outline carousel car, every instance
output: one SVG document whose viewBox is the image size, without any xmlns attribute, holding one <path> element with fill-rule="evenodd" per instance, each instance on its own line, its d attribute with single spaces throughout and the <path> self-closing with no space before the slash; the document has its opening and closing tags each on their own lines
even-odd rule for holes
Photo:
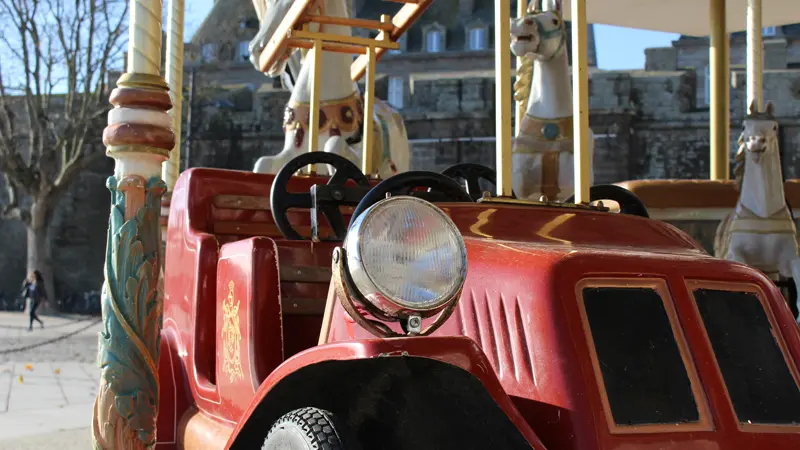
<svg viewBox="0 0 800 450">
<path fill-rule="evenodd" d="M 157 441 L 166 448 L 306 448 L 435 449 L 494 448 L 606 449 L 619 448 L 798 448 L 800 441 L 800 393 L 797 362 L 800 358 L 800 333 L 776 285 L 755 269 L 709 256 L 692 238 L 671 225 L 644 217 L 648 213 L 636 196 L 620 187 L 592 187 L 620 205 L 621 215 L 596 206 L 534 202 L 484 196 L 475 201 L 455 179 L 433 172 L 405 172 L 375 184 L 348 161 L 329 154 L 311 152 L 293 160 L 276 175 L 196 168 L 181 174 L 172 197 L 167 241 Z M 333 165 L 336 174 L 330 178 L 291 175 L 311 163 Z M 477 186 L 476 171 L 463 172 L 469 185 Z"/>
</svg>

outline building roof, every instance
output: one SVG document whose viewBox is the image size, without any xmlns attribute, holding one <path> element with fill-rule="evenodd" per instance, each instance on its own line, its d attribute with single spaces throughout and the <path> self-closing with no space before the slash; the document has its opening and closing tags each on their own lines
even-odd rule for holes
<svg viewBox="0 0 800 450">
<path fill-rule="evenodd" d="M 424 51 L 424 33 L 434 24 L 443 27 L 445 32 L 444 51 L 465 51 L 467 46 L 467 31 L 476 26 L 486 26 L 486 50 L 491 51 L 493 47 L 494 0 L 436 0 L 425 12 L 422 16 L 406 33 L 405 51 L 414 53 Z M 218 43 L 216 59 L 227 60 L 235 54 L 232 46 L 243 40 L 250 40 L 257 32 L 257 27 L 243 27 L 241 23 L 256 20 L 256 13 L 251 0 L 216 0 L 211 10 L 193 36 L 191 43 L 198 46 L 207 43 Z M 352 0 L 356 17 L 377 20 L 383 14 L 393 15 L 402 7 L 401 3 L 372 0 Z M 590 24 L 588 39 L 589 49 L 588 62 L 591 67 L 597 65 L 593 28 Z M 571 53 L 571 24 L 567 21 L 567 50 Z M 516 1 L 512 1 L 512 10 L 516 9 Z"/>
<path fill-rule="evenodd" d="M 494 43 L 494 0 L 469 0 L 472 4 L 472 11 L 468 14 L 458 12 L 460 3 L 466 0 L 437 0 L 428 8 L 422 16 L 406 33 L 406 51 L 413 52 L 423 51 L 424 45 L 424 32 L 434 23 L 446 28 L 445 49 L 451 51 L 455 50 L 460 51 L 464 50 L 466 46 L 467 30 L 479 24 L 487 27 L 487 49 L 492 51 Z M 363 5 L 357 8 L 356 17 L 377 20 L 383 14 L 394 15 L 403 5 L 391 2 L 363 0 Z M 588 60 L 589 66 L 596 66 L 597 62 L 593 26 L 589 24 L 588 37 L 589 52 Z M 571 55 L 571 24 L 568 20 L 566 24 L 567 40 L 567 50 Z M 516 1 L 512 1 L 511 10 L 516 11 Z"/>
</svg>

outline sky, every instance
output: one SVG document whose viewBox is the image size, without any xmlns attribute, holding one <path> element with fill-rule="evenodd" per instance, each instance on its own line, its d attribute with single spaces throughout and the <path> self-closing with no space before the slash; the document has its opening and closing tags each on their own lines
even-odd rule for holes
<svg viewBox="0 0 800 450">
<path fill-rule="evenodd" d="M 609 70 L 643 69 L 645 60 L 644 50 L 648 48 L 670 46 L 672 41 L 677 39 L 679 35 L 675 34 L 603 25 L 595 25 L 595 36 L 599 69 Z M 210 10 L 214 0 L 198 0 L 186 3 L 185 32 L 187 42 Z"/>
</svg>

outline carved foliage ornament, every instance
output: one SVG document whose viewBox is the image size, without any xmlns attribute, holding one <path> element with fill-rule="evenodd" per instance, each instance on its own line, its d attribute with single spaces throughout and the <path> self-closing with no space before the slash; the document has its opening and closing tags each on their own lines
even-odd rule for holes
<svg viewBox="0 0 800 450">
<path fill-rule="evenodd" d="M 105 266 L 106 281 L 102 294 L 103 328 L 99 334 L 98 364 L 101 369 L 99 393 L 94 406 L 93 433 L 95 449 L 125 449 L 154 448 L 156 435 L 157 400 L 159 393 L 157 366 L 160 350 L 160 334 L 163 305 L 158 291 L 161 251 L 159 220 L 162 194 L 167 190 L 164 182 L 156 176 L 147 180 L 139 176 L 129 176 L 121 179 L 111 176 L 107 182 L 112 198 Z"/>
</svg>

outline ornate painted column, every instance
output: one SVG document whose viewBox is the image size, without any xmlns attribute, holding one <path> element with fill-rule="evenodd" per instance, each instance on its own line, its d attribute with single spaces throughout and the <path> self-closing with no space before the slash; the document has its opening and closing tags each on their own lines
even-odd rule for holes
<svg viewBox="0 0 800 450">
<path fill-rule="evenodd" d="M 121 76 L 110 96 L 114 108 L 109 112 L 108 125 L 103 134 L 108 156 L 115 159 L 115 173 L 106 181 L 112 198 L 107 244 L 102 302 L 103 328 L 99 335 L 98 364 L 101 370 L 98 396 L 95 401 L 93 423 L 93 448 L 98 449 L 147 449 L 155 447 L 159 389 L 158 368 L 162 319 L 162 298 L 157 289 L 162 251 L 159 222 L 161 199 L 167 187 L 161 179 L 161 169 L 175 143 L 172 118 L 166 113 L 172 106 L 166 83 L 160 74 L 162 0 L 130 0 L 130 29 L 127 72 Z"/>
</svg>

